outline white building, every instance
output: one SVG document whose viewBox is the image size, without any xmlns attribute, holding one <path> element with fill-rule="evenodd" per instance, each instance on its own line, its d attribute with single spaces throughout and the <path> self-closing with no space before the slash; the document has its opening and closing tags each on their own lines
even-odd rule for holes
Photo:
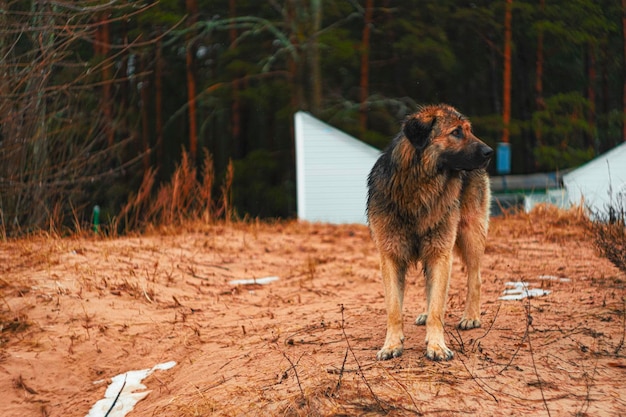
<svg viewBox="0 0 626 417">
<path fill-rule="evenodd" d="M 298 219 L 314 222 L 343 223 L 366 223 L 367 178 L 370 171 L 380 154 L 379 150 L 360 141 L 304 112 L 296 112 L 295 117 L 297 195 Z"/>
<path fill-rule="evenodd" d="M 592 214 L 607 214 L 607 207 L 626 208 L 626 143 L 624 143 L 563 176 L 563 182 L 571 204 L 582 204 L 589 209 Z"/>
</svg>

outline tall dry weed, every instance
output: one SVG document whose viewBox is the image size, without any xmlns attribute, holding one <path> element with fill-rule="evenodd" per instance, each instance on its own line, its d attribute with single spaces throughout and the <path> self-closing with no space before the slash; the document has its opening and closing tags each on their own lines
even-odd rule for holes
<svg viewBox="0 0 626 417">
<path fill-rule="evenodd" d="M 202 170 L 202 181 L 199 192 L 201 200 L 204 204 L 203 220 L 208 223 L 212 218 L 213 213 L 212 208 L 212 190 L 215 178 L 214 163 L 211 153 L 205 148 L 203 150 L 204 156 Z"/>
<path fill-rule="evenodd" d="M 196 169 L 187 152 L 183 152 L 180 164 L 175 171 L 171 181 L 171 202 L 169 207 L 170 213 L 167 219 L 162 219 L 168 224 L 179 224 L 183 222 L 187 216 L 198 217 L 193 212 L 195 204 L 199 198 L 199 192 L 200 184 L 198 181 Z"/>
<path fill-rule="evenodd" d="M 127 232 L 144 229 L 147 225 L 157 225 L 162 226 L 179 225 L 187 221 L 200 220 L 208 223 L 220 218 L 232 219 L 231 191 L 234 174 L 233 163 L 229 163 L 221 189 L 222 196 L 214 201 L 213 189 L 215 180 L 214 164 L 212 156 L 209 151 L 205 149 L 202 164 L 199 171 L 187 152 L 183 150 L 181 161 L 177 166 L 169 181 L 162 184 L 155 191 L 156 177 L 156 172 L 150 168 L 145 174 L 141 185 L 137 193 L 131 196 L 113 224 L 113 229 L 118 232 Z"/>
<path fill-rule="evenodd" d="M 127 232 L 133 229 L 139 225 L 141 221 L 141 214 L 143 213 L 151 207 L 151 193 L 155 182 L 156 172 L 154 169 L 150 168 L 144 172 L 144 177 L 137 193 L 130 196 L 128 201 L 121 210 L 119 214 L 113 222 L 112 227 L 113 231 L 117 233 L 123 225 L 123 230 Z"/>
<path fill-rule="evenodd" d="M 7 240 L 7 232 L 5 224 L 5 220 L 4 213 L 2 209 L 0 209 L 0 240 L 5 241 Z"/>
<path fill-rule="evenodd" d="M 218 215 L 221 216 L 228 222 L 233 219 L 234 214 L 232 202 L 232 185 L 234 178 L 234 166 L 232 160 L 230 160 L 226 171 L 224 181 L 221 187 L 222 200 L 222 204 L 218 211 Z"/>
<path fill-rule="evenodd" d="M 597 220 L 592 221 L 590 227 L 594 236 L 596 247 L 601 255 L 610 261 L 623 272 L 626 273 L 626 212 L 622 203 L 616 207 L 608 207 L 607 215 L 601 216 L 596 213 Z"/>
</svg>

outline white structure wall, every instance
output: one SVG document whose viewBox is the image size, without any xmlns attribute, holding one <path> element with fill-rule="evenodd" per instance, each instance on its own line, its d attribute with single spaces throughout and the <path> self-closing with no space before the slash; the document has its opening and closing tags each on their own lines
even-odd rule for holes
<svg viewBox="0 0 626 417">
<path fill-rule="evenodd" d="M 367 176 L 380 154 L 379 150 L 366 144 L 323 122 L 304 112 L 296 112 L 295 117 L 296 156 L 297 194 L 297 209 L 299 219 L 313 222 L 344 223 L 366 223 Z"/>
<path fill-rule="evenodd" d="M 608 206 L 618 207 L 619 203 L 626 205 L 626 142 L 563 176 L 563 181 L 571 204 L 583 204 L 594 214 L 606 214 Z"/>
</svg>

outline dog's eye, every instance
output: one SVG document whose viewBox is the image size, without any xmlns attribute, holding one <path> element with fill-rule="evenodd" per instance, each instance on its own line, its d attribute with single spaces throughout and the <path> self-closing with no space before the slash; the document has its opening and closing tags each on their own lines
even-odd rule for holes
<svg viewBox="0 0 626 417">
<path fill-rule="evenodd" d="M 463 133 L 461 128 L 458 127 L 452 131 L 451 134 L 452 135 L 457 138 L 461 138 L 463 137 Z"/>
</svg>

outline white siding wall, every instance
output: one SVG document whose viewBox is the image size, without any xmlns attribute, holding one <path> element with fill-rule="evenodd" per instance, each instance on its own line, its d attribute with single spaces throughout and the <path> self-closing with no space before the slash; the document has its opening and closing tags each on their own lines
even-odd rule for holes
<svg viewBox="0 0 626 417">
<path fill-rule="evenodd" d="M 621 198 L 623 203 L 626 204 L 626 158 L 626 144 L 623 144 L 563 176 L 563 180 L 571 204 L 579 204 L 584 200 L 585 206 L 590 208 L 593 213 L 606 213 L 606 208 L 611 204 L 615 206 L 617 198 Z"/>
<path fill-rule="evenodd" d="M 367 176 L 380 154 L 380 151 L 326 124 L 303 112 L 296 112 L 295 117 L 298 218 L 314 222 L 345 223 L 366 223 Z"/>
</svg>

